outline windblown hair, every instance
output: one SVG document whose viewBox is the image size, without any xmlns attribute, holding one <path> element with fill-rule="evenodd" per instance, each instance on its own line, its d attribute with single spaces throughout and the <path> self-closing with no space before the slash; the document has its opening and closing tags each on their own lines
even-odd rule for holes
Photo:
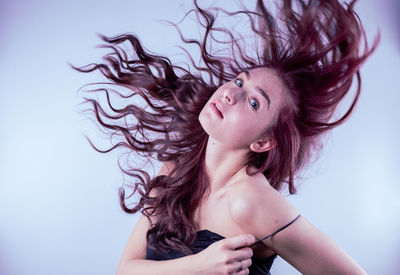
<svg viewBox="0 0 400 275">
<path fill-rule="evenodd" d="M 145 171 L 136 167 L 120 168 L 134 180 L 134 185 L 121 187 L 119 193 L 121 206 L 126 213 L 141 211 L 149 218 L 156 217 L 147 235 L 148 240 L 152 237 L 152 245 L 162 250 L 175 249 L 190 254 L 190 246 L 194 240 L 197 230 L 194 220 L 194 213 L 209 190 L 208 178 L 204 168 L 204 156 L 207 137 L 198 120 L 200 111 L 216 89 L 243 71 L 259 67 L 269 67 L 283 80 L 287 101 L 282 107 L 275 123 L 266 132 L 274 141 L 275 147 L 264 153 L 249 153 L 246 165 L 255 167 L 264 174 L 273 188 L 279 190 L 286 186 L 291 194 L 295 193 L 294 177 L 309 160 L 319 147 L 322 134 L 344 122 L 353 111 L 360 94 L 361 80 L 359 69 L 368 56 L 373 52 L 379 41 L 379 33 L 372 47 L 368 47 L 365 33 L 359 18 L 353 9 L 354 1 L 344 5 L 335 0 L 316 1 L 288 0 L 282 1 L 275 16 L 265 5 L 262 0 L 258 0 L 255 11 L 245 8 L 233 12 L 217 8 L 203 9 L 194 1 L 195 8 L 185 15 L 195 14 L 204 33 L 200 40 L 186 38 L 175 24 L 183 42 L 189 45 L 195 45 L 201 53 L 201 62 L 196 64 L 188 51 L 182 48 L 191 62 L 191 70 L 175 65 L 166 57 L 149 53 L 134 34 L 124 34 L 113 37 L 100 36 L 107 44 L 102 46 L 113 51 L 104 57 L 104 63 L 92 64 L 80 68 L 72 67 L 82 72 L 99 71 L 108 79 L 103 88 L 90 90 L 96 93 L 105 92 L 108 105 L 102 105 L 98 99 L 86 98 L 99 124 L 112 135 L 121 137 L 120 141 L 107 150 L 95 149 L 101 152 L 108 152 L 120 147 L 126 148 L 147 159 L 154 159 L 175 164 L 169 176 L 152 177 Z M 249 40 L 230 29 L 216 25 L 219 13 L 245 18 L 256 42 L 250 45 L 244 43 Z M 347 110 L 339 118 L 334 119 L 339 104 L 350 90 L 354 76 L 357 82 L 354 96 Z M 126 101 L 125 107 L 114 107 L 110 94 L 116 95 Z M 135 53 L 132 58 L 120 45 L 128 42 Z M 134 194 L 138 194 L 141 199 L 130 208 L 127 201 Z M 145 108 L 131 102 L 137 96 L 146 102 Z M 111 86 L 130 90 L 128 94 L 113 90 Z M 217 39 L 217 34 L 225 34 L 226 40 Z M 216 49 L 217 45 L 225 51 L 225 55 Z M 130 187 L 132 192 L 127 196 L 126 190 Z M 133 122 L 128 121 L 131 116 L 135 117 Z"/>
</svg>

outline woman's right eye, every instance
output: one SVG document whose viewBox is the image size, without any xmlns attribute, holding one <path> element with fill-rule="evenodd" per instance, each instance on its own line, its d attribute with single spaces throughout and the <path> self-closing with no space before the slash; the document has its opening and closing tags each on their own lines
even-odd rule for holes
<svg viewBox="0 0 400 275">
<path fill-rule="evenodd" d="M 241 79 L 236 79 L 235 82 L 237 86 L 241 88 L 242 86 L 243 88 L 243 83 Z"/>
</svg>

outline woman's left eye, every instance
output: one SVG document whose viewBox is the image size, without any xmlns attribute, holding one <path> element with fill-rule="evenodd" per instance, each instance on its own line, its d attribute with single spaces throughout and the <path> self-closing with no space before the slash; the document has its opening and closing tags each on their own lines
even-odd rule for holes
<svg viewBox="0 0 400 275">
<path fill-rule="evenodd" d="M 243 88 L 243 83 L 240 79 L 236 79 L 235 81 L 237 86 L 241 88 L 242 86 Z"/>
<path fill-rule="evenodd" d="M 250 99 L 250 103 L 253 109 L 257 110 L 259 107 L 258 101 L 254 99 Z"/>
</svg>

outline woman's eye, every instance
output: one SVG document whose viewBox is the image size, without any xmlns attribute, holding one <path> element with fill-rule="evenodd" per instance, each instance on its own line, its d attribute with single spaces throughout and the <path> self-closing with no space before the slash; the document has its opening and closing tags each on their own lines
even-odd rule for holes
<svg viewBox="0 0 400 275">
<path fill-rule="evenodd" d="M 237 86 L 241 88 L 242 86 L 243 88 L 243 83 L 240 79 L 236 79 L 235 81 Z"/>
<path fill-rule="evenodd" d="M 259 108 L 259 104 L 258 104 L 257 100 L 253 99 L 250 99 L 250 103 L 253 109 L 257 110 Z"/>
</svg>

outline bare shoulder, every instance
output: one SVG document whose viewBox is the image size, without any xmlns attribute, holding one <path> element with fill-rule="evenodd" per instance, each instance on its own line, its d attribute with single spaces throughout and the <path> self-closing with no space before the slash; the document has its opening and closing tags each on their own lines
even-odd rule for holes
<svg viewBox="0 0 400 275">
<path fill-rule="evenodd" d="M 163 164 L 159 171 L 158 176 L 163 175 L 169 175 L 175 166 L 173 162 L 171 161 L 167 162 L 163 162 Z"/>
<path fill-rule="evenodd" d="M 268 246 L 299 271 L 304 274 L 366 274 L 364 270 L 342 249 L 327 236 L 310 223 L 307 219 L 302 216 L 289 226 L 263 241 Z M 254 234 L 257 239 L 261 239 L 283 227 L 292 221 L 297 217 L 298 213 L 297 209 L 282 195 L 277 191 L 272 188 L 262 174 L 246 178 L 246 177 L 233 185 L 229 193 L 229 209 L 231 218 L 241 229 L 245 233 L 249 233 Z"/>
<path fill-rule="evenodd" d="M 164 162 L 161 167 L 157 175 L 158 176 L 168 176 L 174 168 L 174 163 L 172 162 Z M 164 191 L 160 188 L 152 188 L 150 191 L 149 196 L 153 198 L 159 196 Z M 154 214 L 149 217 L 151 221 L 151 224 L 153 224 L 157 221 L 158 217 Z"/>
<path fill-rule="evenodd" d="M 267 235 L 272 233 L 292 221 L 298 214 L 298 210 L 278 191 L 271 187 L 268 180 L 260 173 L 253 176 L 244 177 L 233 185 L 229 193 L 229 209 L 232 220 L 245 232 L 250 233 L 255 235 L 257 239 L 261 239 Z"/>
</svg>

